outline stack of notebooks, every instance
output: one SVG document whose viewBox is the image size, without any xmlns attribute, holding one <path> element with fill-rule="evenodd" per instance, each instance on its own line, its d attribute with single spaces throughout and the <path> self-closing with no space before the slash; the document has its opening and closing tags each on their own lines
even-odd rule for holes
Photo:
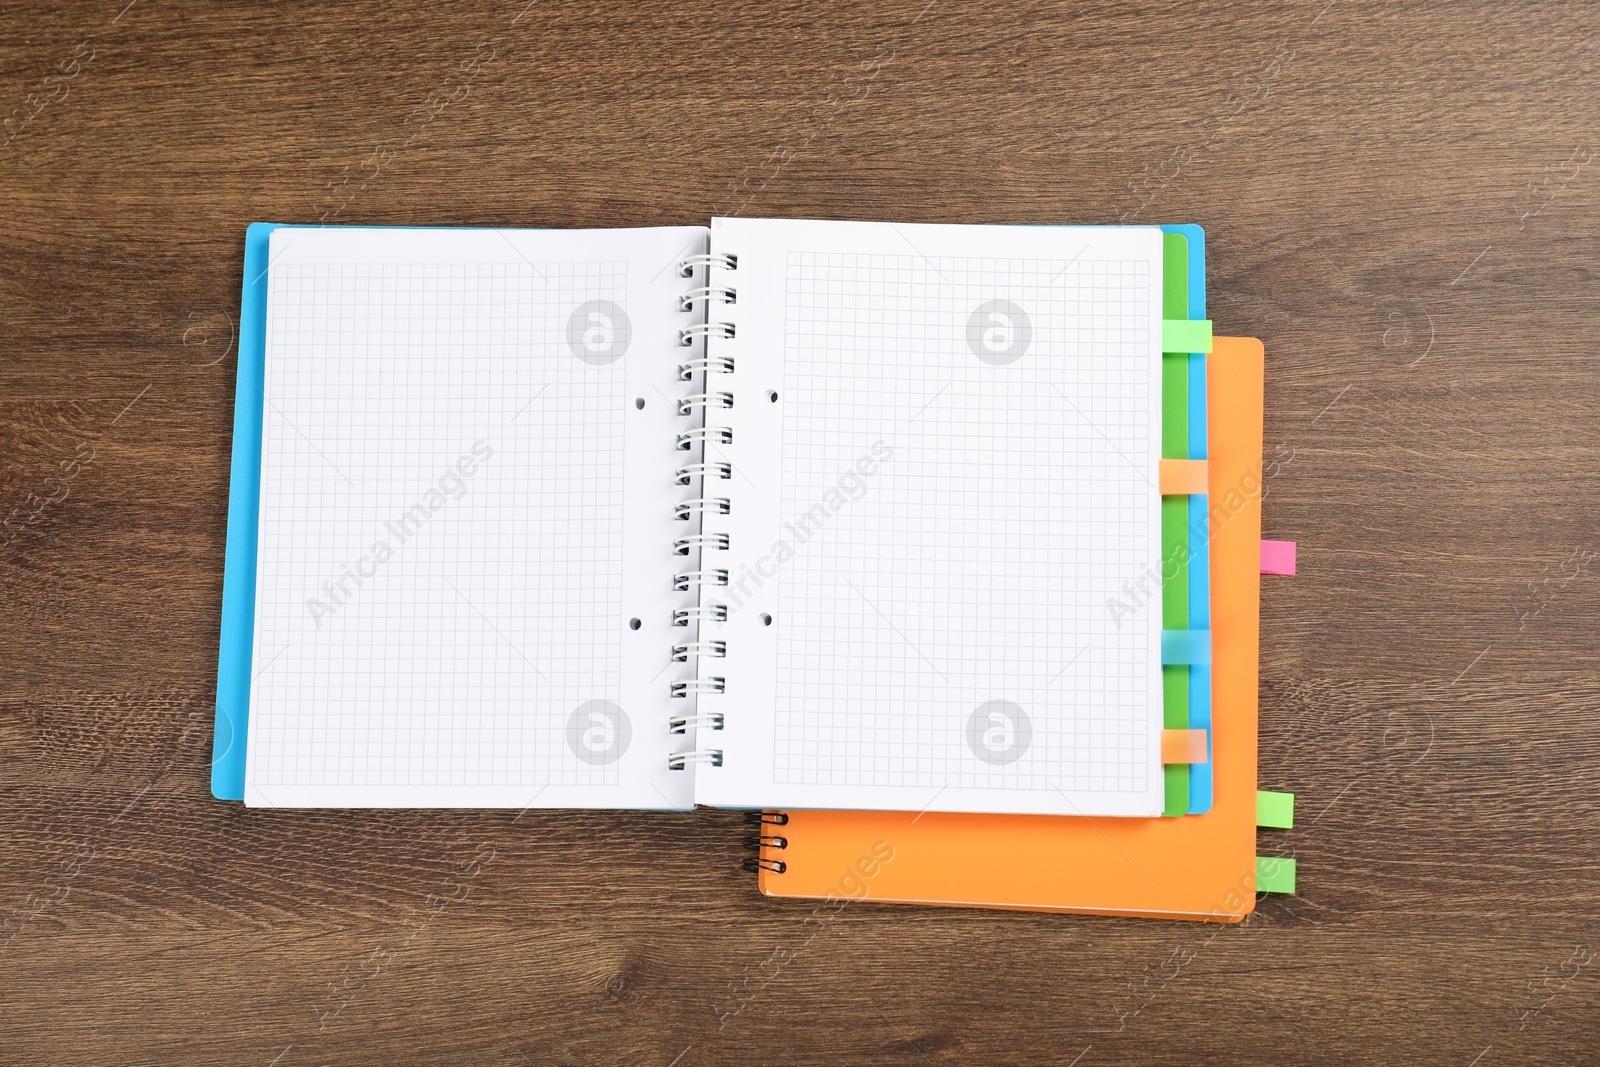
<svg viewBox="0 0 1600 1067">
<path fill-rule="evenodd" d="M 1205 312 L 1203 235 L 1198 227 L 1022 227 L 719 219 L 707 227 L 570 231 L 252 226 L 247 234 L 212 788 L 216 797 L 275 807 L 745 808 L 762 814 L 754 866 L 765 894 L 1240 921 L 1263 889 L 1293 890 L 1293 860 L 1257 862 L 1256 824 L 1283 825 L 1290 798 L 1255 788 L 1263 354 L 1259 341 L 1213 337 Z"/>
</svg>

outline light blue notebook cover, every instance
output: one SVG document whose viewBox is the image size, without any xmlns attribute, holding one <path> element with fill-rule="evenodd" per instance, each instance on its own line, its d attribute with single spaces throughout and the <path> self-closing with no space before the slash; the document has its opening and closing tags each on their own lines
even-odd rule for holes
<svg viewBox="0 0 1600 1067">
<path fill-rule="evenodd" d="M 248 708 L 251 681 L 263 400 L 265 329 L 269 235 L 278 224 L 256 223 L 248 226 L 245 242 L 244 273 L 238 341 L 237 377 L 218 667 L 217 705 L 211 787 L 215 798 L 243 801 Z"/>
</svg>

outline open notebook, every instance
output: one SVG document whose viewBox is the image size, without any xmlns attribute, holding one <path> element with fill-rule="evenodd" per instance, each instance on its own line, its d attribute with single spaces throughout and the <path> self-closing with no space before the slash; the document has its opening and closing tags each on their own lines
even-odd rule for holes
<svg viewBox="0 0 1600 1067">
<path fill-rule="evenodd" d="M 766 807 L 1153 816 L 1163 811 L 1161 602 L 1112 612 L 1107 604 L 1160 567 L 1160 494 L 1163 236 L 1157 228 L 993 227 L 718 219 L 708 228 L 548 231 L 251 227 L 247 248 L 213 791 L 265 806 Z"/>
</svg>

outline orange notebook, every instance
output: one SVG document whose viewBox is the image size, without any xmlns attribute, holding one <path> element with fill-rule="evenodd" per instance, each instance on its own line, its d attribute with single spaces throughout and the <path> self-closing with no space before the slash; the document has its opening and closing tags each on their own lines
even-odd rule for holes
<svg viewBox="0 0 1600 1067">
<path fill-rule="evenodd" d="M 1127 818 L 793 810 L 782 827 L 767 827 L 762 859 L 781 862 L 784 871 L 760 870 L 760 888 L 768 895 L 1240 922 L 1255 905 L 1261 459 L 1263 424 L 1264 354 L 1259 340 L 1216 337 L 1208 363 L 1210 530 L 1213 652 L 1214 804 L 1209 813 L 1172 818 Z"/>
</svg>

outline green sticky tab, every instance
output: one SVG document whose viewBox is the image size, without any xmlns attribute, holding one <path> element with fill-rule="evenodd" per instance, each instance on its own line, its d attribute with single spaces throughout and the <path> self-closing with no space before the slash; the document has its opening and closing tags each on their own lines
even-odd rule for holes
<svg viewBox="0 0 1600 1067">
<path fill-rule="evenodd" d="M 1178 320 L 1164 319 L 1162 325 L 1163 344 L 1161 350 L 1165 353 L 1211 353 L 1213 346 L 1212 320 Z"/>
<path fill-rule="evenodd" d="M 1285 792 L 1265 791 L 1257 791 L 1257 827 L 1292 829 L 1294 812 L 1294 794 Z"/>
<path fill-rule="evenodd" d="M 1294 858 L 1257 856 L 1256 861 L 1256 891 L 1263 892 L 1293 894 L 1296 890 L 1296 862 Z"/>
</svg>

